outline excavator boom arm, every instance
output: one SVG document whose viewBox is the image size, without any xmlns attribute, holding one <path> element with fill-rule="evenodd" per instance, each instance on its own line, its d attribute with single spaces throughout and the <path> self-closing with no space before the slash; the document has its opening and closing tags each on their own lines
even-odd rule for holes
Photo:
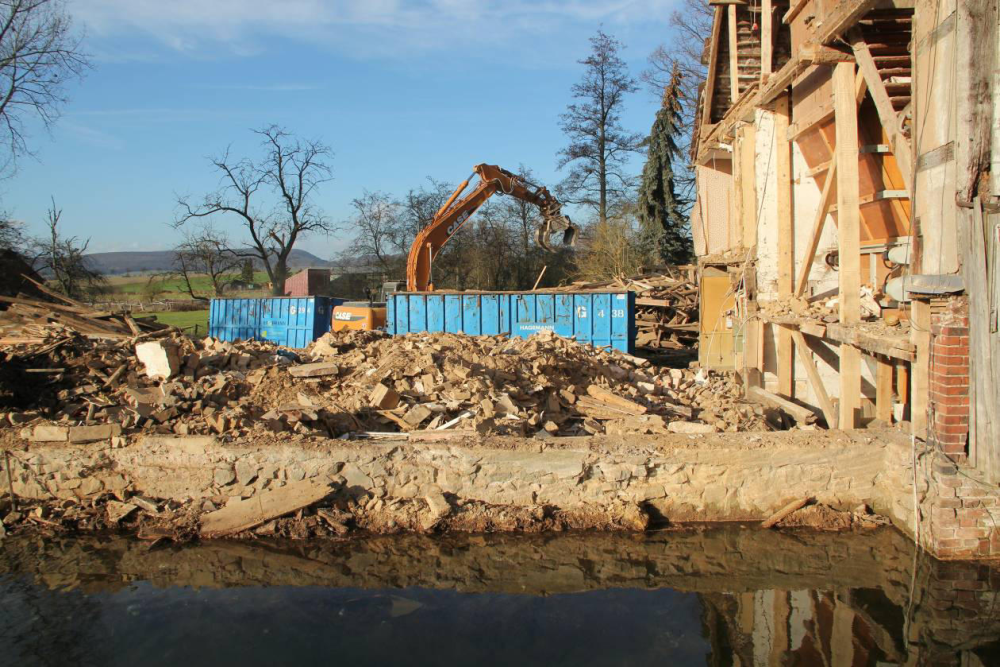
<svg viewBox="0 0 1000 667">
<path fill-rule="evenodd" d="M 545 188 L 527 183 L 512 173 L 493 165 L 480 164 L 475 167 L 473 174 L 457 188 L 437 213 L 431 223 L 418 233 L 411 247 L 407 264 L 407 290 L 412 291 L 424 291 L 432 289 L 431 272 L 433 261 L 444 245 L 493 194 L 499 193 L 512 196 L 538 206 L 542 211 L 543 223 L 536 231 L 536 241 L 543 247 L 551 251 L 549 237 L 556 232 L 563 231 L 563 245 L 574 245 L 577 229 L 569 219 L 561 214 L 561 205 Z M 463 198 L 459 199 L 474 175 L 481 177 L 479 183 Z"/>
</svg>

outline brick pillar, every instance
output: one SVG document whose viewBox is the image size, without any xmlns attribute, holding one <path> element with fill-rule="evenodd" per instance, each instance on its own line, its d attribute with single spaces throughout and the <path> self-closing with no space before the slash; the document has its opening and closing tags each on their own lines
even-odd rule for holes
<svg viewBox="0 0 1000 667">
<path fill-rule="evenodd" d="M 952 298 L 945 301 L 932 302 L 930 367 L 928 409 L 928 439 L 950 458 L 957 462 L 965 462 L 968 454 L 969 418 L 969 338 L 968 305 L 965 298 Z"/>
</svg>

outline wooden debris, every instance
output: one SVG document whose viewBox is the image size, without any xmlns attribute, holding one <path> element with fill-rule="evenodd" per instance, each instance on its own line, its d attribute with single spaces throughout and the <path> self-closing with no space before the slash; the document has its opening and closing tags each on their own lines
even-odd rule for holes
<svg viewBox="0 0 1000 667">
<path fill-rule="evenodd" d="M 636 276 L 609 281 L 597 282 L 579 281 L 553 291 L 616 289 L 628 290 L 636 293 L 636 309 L 635 324 L 637 328 L 636 346 L 640 348 L 669 351 L 684 351 L 696 345 L 698 337 L 698 323 L 699 311 L 698 288 L 694 281 L 694 267 L 662 267 L 662 273 Z"/>
<path fill-rule="evenodd" d="M 644 414 L 648 411 L 646 407 L 635 402 L 621 397 L 606 389 L 593 384 L 587 387 L 588 394 L 595 399 L 634 416 Z"/>
<path fill-rule="evenodd" d="M 373 407 L 385 410 L 393 410 L 399 403 L 399 394 L 394 390 L 379 382 L 369 397 L 369 404 Z"/>
<path fill-rule="evenodd" d="M 288 514 L 318 502 L 327 496 L 332 489 L 328 483 L 310 479 L 289 483 L 282 487 L 264 491 L 253 497 L 234 502 L 221 509 L 208 513 L 202 517 L 200 535 L 205 538 L 217 538 L 251 529 L 268 521 Z"/>
<path fill-rule="evenodd" d="M 289 374 L 296 378 L 329 376 L 339 374 L 339 367 L 336 363 L 322 362 L 316 362 L 289 367 Z"/>
<path fill-rule="evenodd" d="M 756 401 L 778 409 L 788 414 L 800 424 L 804 424 L 816 420 L 816 414 L 808 408 L 799 405 L 777 394 L 775 394 L 759 387 L 751 387 L 747 389 L 747 395 L 748 399 Z"/>
<path fill-rule="evenodd" d="M 804 507 L 811 502 L 812 498 L 806 497 L 789 503 L 777 512 L 761 523 L 761 527 L 765 529 L 771 528 L 781 521 L 796 511 Z"/>
</svg>

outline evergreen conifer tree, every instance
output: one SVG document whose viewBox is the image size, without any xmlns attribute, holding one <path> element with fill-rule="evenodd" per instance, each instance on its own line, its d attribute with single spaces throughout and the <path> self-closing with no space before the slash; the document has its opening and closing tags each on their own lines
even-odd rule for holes
<svg viewBox="0 0 1000 667">
<path fill-rule="evenodd" d="M 642 227 L 643 244 L 648 250 L 653 260 L 670 264 L 683 264 L 692 260 L 693 245 L 688 229 L 687 216 L 684 211 L 684 203 L 677 195 L 674 179 L 674 159 L 682 159 L 676 140 L 681 130 L 681 113 L 682 75 L 675 63 L 669 85 L 665 87 L 661 107 L 656 116 L 649 136 L 645 142 L 648 150 L 646 163 L 643 170 L 638 200 L 639 216 Z"/>
</svg>

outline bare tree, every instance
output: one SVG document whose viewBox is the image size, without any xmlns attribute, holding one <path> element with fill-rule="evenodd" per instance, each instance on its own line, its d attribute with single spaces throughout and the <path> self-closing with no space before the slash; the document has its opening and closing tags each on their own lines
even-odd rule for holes
<svg viewBox="0 0 1000 667">
<path fill-rule="evenodd" d="M 186 198 L 178 198 L 181 214 L 174 225 L 180 227 L 194 219 L 223 214 L 237 217 L 249 233 L 251 240 L 251 254 L 261 261 L 271 281 L 273 295 L 282 295 L 288 272 L 288 258 L 297 241 L 303 236 L 316 232 L 329 233 L 336 228 L 313 202 L 313 196 L 320 185 L 331 180 L 331 168 L 327 161 L 333 152 L 318 140 L 299 140 L 276 124 L 253 131 L 262 138 L 263 156 L 254 161 L 248 158 L 235 160 L 228 150 L 210 162 L 222 175 L 220 188 L 204 197 L 200 203 L 194 205 Z"/>
<path fill-rule="evenodd" d="M 214 296 L 222 296 L 226 285 L 230 282 L 233 274 L 243 264 L 244 259 L 230 248 L 228 236 L 209 225 L 204 225 L 186 234 L 184 242 L 175 248 L 174 270 L 184 282 L 185 289 L 192 299 L 205 300 L 206 296 L 196 294 L 192 278 L 202 275 L 208 278 Z"/>
<path fill-rule="evenodd" d="M 570 105 L 562 116 L 561 130 L 570 138 L 570 144 L 559 152 L 558 168 L 573 165 L 569 174 L 559 187 L 559 193 L 566 202 L 586 205 L 596 209 L 599 221 L 607 221 L 610 206 L 625 200 L 633 190 L 635 178 L 625 172 L 628 156 L 639 151 L 643 135 L 626 131 L 621 125 L 620 116 L 627 95 L 638 90 L 636 82 L 629 74 L 625 63 L 619 54 L 625 45 L 600 30 L 591 40 L 591 55 L 577 62 L 587 67 L 582 80 L 572 87 L 572 96 L 582 102 Z"/>
<path fill-rule="evenodd" d="M 58 119 L 62 105 L 67 101 L 65 87 L 68 82 L 80 77 L 88 66 L 88 57 L 80 50 L 81 42 L 79 36 L 75 34 L 63 0 L 0 0 L 0 143 L 4 144 L 0 163 L 0 173 L 8 175 L 14 171 L 18 157 L 30 153 L 25 132 L 25 118 L 38 117 L 48 128 Z"/>
<path fill-rule="evenodd" d="M 648 251 L 642 247 L 639 225 L 634 213 L 634 207 L 626 207 L 621 214 L 617 214 L 603 222 L 598 221 L 584 229 L 582 249 L 577 253 L 578 277 L 588 280 L 608 280 L 638 274 L 642 268 Z"/>
<path fill-rule="evenodd" d="M 400 206 L 390 195 L 380 192 L 370 192 L 365 190 L 361 196 L 351 201 L 355 214 L 349 223 L 356 229 L 356 235 L 346 251 L 352 258 L 375 259 L 386 272 L 398 270 L 400 255 L 404 249 L 397 244 L 403 237 L 400 228 L 402 221 L 400 213 Z"/>
<path fill-rule="evenodd" d="M 674 80 L 675 67 L 680 80 L 679 90 L 680 116 L 678 147 L 680 153 L 690 157 L 691 138 L 695 128 L 699 89 L 706 79 L 707 68 L 702 61 L 706 40 L 711 37 L 714 8 L 703 0 L 681 0 L 682 8 L 671 13 L 670 22 L 674 36 L 669 44 L 661 45 L 647 58 L 648 66 L 640 75 L 640 79 L 645 85 L 650 94 L 659 100 Z M 679 196 L 686 204 L 683 208 L 686 213 L 693 201 L 694 175 L 692 167 L 689 161 L 676 170 L 675 179 Z"/>
<path fill-rule="evenodd" d="M 58 228 L 63 210 L 57 208 L 53 198 L 51 207 L 47 213 L 48 236 L 35 239 L 32 243 L 35 255 L 33 264 L 43 275 L 47 274 L 55 280 L 61 292 L 71 298 L 80 298 L 103 287 L 106 279 L 99 272 L 89 267 L 85 258 L 90 239 L 81 242 L 77 237 L 62 237 Z"/>
</svg>

